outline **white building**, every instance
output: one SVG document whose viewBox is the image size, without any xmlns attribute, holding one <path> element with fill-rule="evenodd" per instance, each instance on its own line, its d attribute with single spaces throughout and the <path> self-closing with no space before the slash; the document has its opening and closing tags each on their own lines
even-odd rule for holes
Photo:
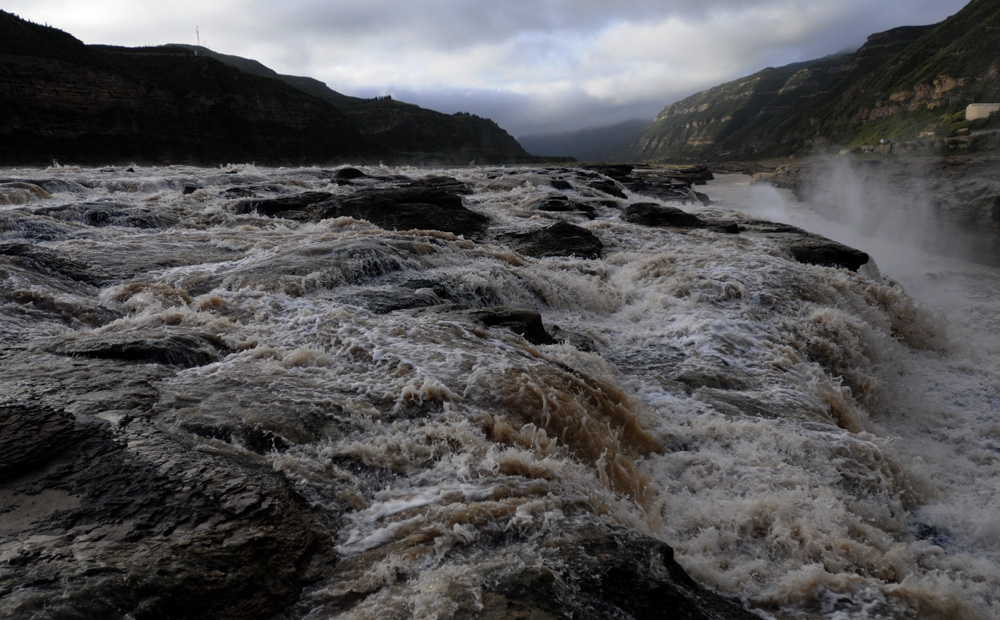
<svg viewBox="0 0 1000 620">
<path fill-rule="evenodd" d="M 974 103 L 967 106 L 966 113 L 966 120 L 973 120 L 987 117 L 991 114 L 1000 110 L 1000 103 Z"/>
</svg>

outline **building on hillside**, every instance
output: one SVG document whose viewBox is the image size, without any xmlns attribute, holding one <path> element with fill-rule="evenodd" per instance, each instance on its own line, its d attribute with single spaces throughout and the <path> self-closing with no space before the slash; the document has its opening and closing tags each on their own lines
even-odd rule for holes
<svg viewBox="0 0 1000 620">
<path fill-rule="evenodd" d="M 1000 110 L 1000 103 L 974 103 L 968 105 L 966 111 L 966 120 L 969 121 L 987 117 L 991 114 Z"/>
</svg>

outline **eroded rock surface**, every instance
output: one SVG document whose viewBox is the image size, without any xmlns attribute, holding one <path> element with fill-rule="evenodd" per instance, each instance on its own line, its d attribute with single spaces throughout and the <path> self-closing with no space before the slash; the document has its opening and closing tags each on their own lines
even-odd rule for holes
<svg viewBox="0 0 1000 620">
<path fill-rule="evenodd" d="M 600 258 L 604 246 L 598 237 L 587 229 L 565 222 L 558 222 L 550 226 L 525 233 L 519 233 L 503 238 L 517 251 L 528 256 L 539 257 L 564 256 L 575 256 L 592 259 Z"/>
<path fill-rule="evenodd" d="M 484 609 L 476 617 L 489 619 L 514 618 L 579 618 L 583 619 L 626 618 L 637 620 L 658 620 L 664 618 L 691 620 L 757 620 L 757 616 L 743 609 L 739 603 L 715 594 L 697 585 L 675 561 L 671 548 L 661 542 L 619 529 L 591 525 L 582 527 L 570 537 L 542 541 L 540 553 L 545 560 L 543 564 L 531 566 L 516 574 L 502 573 L 495 576 L 495 583 L 483 596 Z"/>
<path fill-rule="evenodd" d="M 11 620 L 34 618 L 264 618 L 295 601 L 315 558 L 329 550 L 323 523 L 310 516 L 279 476 L 241 455 L 207 452 L 136 419 L 119 428 L 93 418 L 78 418 L 52 409 L 22 405 L 1 407 L 5 430 L 13 425 L 12 434 L 3 434 L 0 492 L 0 615 Z"/>
</svg>

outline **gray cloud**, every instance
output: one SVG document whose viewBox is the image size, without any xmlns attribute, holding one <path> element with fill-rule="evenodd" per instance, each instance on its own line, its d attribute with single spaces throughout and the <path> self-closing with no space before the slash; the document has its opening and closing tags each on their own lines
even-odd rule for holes
<svg viewBox="0 0 1000 620">
<path fill-rule="evenodd" d="M 8 0 L 6 9 L 37 22 L 54 24 L 89 43 L 140 45 L 193 41 L 197 25 L 203 41 L 217 51 L 254 58 L 281 72 L 316 77 L 342 93 L 360 96 L 389 93 L 401 99 L 446 112 L 467 111 L 492 118 L 516 135 L 600 125 L 637 117 L 650 118 L 662 107 L 688 94 L 763 68 L 818 57 L 860 45 L 868 34 L 898 26 L 936 22 L 961 9 L 967 0 L 848 0 L 821 3 L 814 0 L 592 0 L 340 0 L 286 0 L 278 3 L 265 0 L 177 0 L 168 4 L 99 0 L 83 3 L 66 0 Z"/>
</svg>

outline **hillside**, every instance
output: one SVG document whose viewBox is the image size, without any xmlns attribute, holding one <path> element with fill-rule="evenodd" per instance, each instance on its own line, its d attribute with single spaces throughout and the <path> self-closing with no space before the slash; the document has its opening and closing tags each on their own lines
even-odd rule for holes
<svg viewBox="0 0 1000 620">
<path fill-rule="evenodd" d="M 468 115 L 446 115 L 397 102 L 360 100 L 335 93 L 311 78 L 280 76 L 255 61 L 204 54 L 182 46 L 131 48 L 86 45 L 58 29 L 32 24 L 0 10 L 0 165 L 46 164 L 54 160 L 87 164 L 126 163 L 169 163 L 212 164 L 249 161 L 265 164 L 320 164 L 344 161 L 433 161 L 465 164 L 471 159 L 494 162 L 525 161 L 530 159 L 513 138 L 491 121 Z"/>
<path fill-rule="evenodd" d="M 871 35 L 858 51 L 765 70 L 702 92 L 665 107 L 649 127 L 614 153 L 619 160 L 658 161 L 750 159 L 798 154 L 822 145 L 857 146 L 877 143 L 880 139 L 913 140 L 936 125 L 957 122 L 969 101 L 1000 101 L 1000 84 L 997 79 L 1000 60 L 1000 0 L 974 0 L 961 11 L 938 25 L 906 26 Z"/>
<path fill-rule="evenodd" d="M 279 74 L 259 62 L 231 55 L 220 54 L 203 47 L 175 44 L 167 47 L 187 49 L 200 55 L 211 57 L 250 73 L 274 78 L 334 105 L 341 110 L 353 121 L 359 132 L 384 148 L 395 152 L 405 159 L 414 161 L 441 160 L 454 163 L 465 163 L 471 160 L 486 162 L 526 161 L 527 153 L 513 137 L 491 120 L 467 113 L 446 114 L 385 97 L 369 99 L 347 96 L 331 89 L 322 82 L 313 78 Z"/>
</svg>

